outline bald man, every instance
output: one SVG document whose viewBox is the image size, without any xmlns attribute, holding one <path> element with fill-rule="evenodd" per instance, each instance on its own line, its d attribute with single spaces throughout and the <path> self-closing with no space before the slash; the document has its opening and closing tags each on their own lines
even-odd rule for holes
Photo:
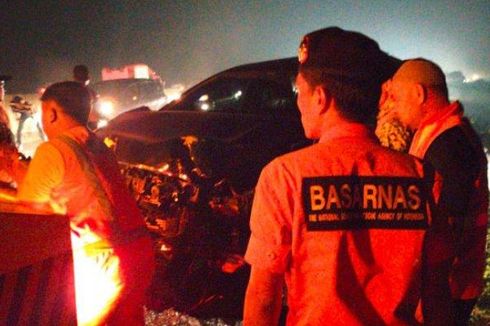
<svg viewBox="0 0 490 326">
<path fill-rule="evenodd" d="M 395 74 L 392 79 L 390 94 L 395 106 L 395 111 L 400 121 L 415 132 L 409 153 L 430 163 L 435 170 L 434 187 L 438 218 L 449 227 L 451 240 L 446 242 L 454 253 L 454 258 L 450 273 L 450 284 L 453 301 L 453 316 L 458 325 L 466 325 L 476 302 L 483 288 L 483 272 L 485 264 L 485 248 L 488 213 L 488 196 L 487 163 L 480 139 L 463 114 L 463 108 L 459 102 L 450 103 L 444 74 L 438 65 L 430 61 L 421 58 L 406 61 Z"/>
</svg>

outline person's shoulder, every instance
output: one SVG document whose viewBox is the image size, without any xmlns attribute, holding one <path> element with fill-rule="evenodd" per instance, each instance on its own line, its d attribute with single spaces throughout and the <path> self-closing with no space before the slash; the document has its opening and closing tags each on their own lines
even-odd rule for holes
<svg viewBox="0 0 490 326">
<path fill-rule="evenodd" d="M 335 157 L 327 144 L 318 143 L 286 153 L 277 157 L 270 162 L 263 168 L 262 173 L 263 177 L 267 178 L 273 182 L 274 182 L 280 179 L 287 179 L 294 182 L 304 174 L 310 172 L 321 165 L 326 173 L 328 173 L 328 167 L 332 167 L 332 161 Z"/>
<path fill-rule="evenodd" d="M 305 147 L 288 152 L 277 157 L 268 164 L 274 166 L 284 165 L 286 166 L 291 165 L 295 165 L 301 162 L 305 162 L 309 160 L 314 158 L 317 153 L 318 144 L 314 144 Z"/>
<path fill-rule="evenodd" d="M 437 168 L 439 168 L 447 166 L 449 160 L 452 165 L 456 163 L 459 169 L 465 169 L 477 168 L 481 163 L 485 161 L 485 155 L 482 143 L 478 135 L 470 127 L 462 126 L 456 126 L 441 133 L 429 146 L 425 155 L 425 159 L 429 161 Z"/>
<path fill-rule="evenodd" d="M 58 150 L 56 145 L 55 144 L 52 140 L 48 140 L 50 141 L 41 142 L 43 143 L 39 144 L 36 150 L 37 152 L 42 151 L 42 152 L 47 151 Z"/>
<path fill-rule="evenodd" d="M 65 132 L 58 136 L 53 138 L 42 144 L 43 148 L 43 151 L 52 152 L 57 152 L 59 156 L 65 161 L 69 160 L 77 155 L 74 149 L 73 143 L 82 143 L 77 136 L 81 136 L 77 132 L 77 130 L 70 130 L 67 132 Z"/>
<path fill-rule="evenodd" d="M 420 176 L 424 175 L 424 162 L 420 159 L 412 155 L 381 146 L 380 153 L 385 156 L 381 160 L 387 162 L 394 173 L 401 173 L 409 175 Z"/>
<path fill-rule="evenodd" d="M 57 145 L 56 147 L 56 143 L 52 141 L 48 141 L 41 143 L 37 148 L 35 153 L 36 155 L 34 156 L 37 156 L 41 154 L 44 155 L 48 156 L 52 154 L 56 155 L 61 154 L 61 151 Z"/>
<path fill-rule="evenodd" d="M 87 89 L 90 95 L 93 102 L 96 102 L 98 97 L 98 95 L 96 91 L 92 88 L 90 86 L 86 86 Z"/>
<path fill-rule="evenodd" d="M 479 136 L 469 122 L 459 125 L 455 126 L 446 130 L 439 135 L 432 143 L 429 148 L 434 146 L 445 148 L 465 148 L 468 150 L 475 150 L 475 140 L 479 140 Z"/>
<path fill-rule="evenodd" d="M 378 155 L 383 155 L 390 156 L 397 160 L 404 161 L 404 160 L 411 161 L 418 161 L 418 159 L 414 156 L 402 151 L 398 151 L 381 145 L 376 145 Z"/>
<path fill-rule="evenodd" d="M 37 148 L 31 161 L 31 165 L 36 165 L 38 170 L 43 170 L 47 171 L 60 166 L 64 166 L 66 160 L 63 151 L 50 141 L 41 143 Z"/>
</svg>

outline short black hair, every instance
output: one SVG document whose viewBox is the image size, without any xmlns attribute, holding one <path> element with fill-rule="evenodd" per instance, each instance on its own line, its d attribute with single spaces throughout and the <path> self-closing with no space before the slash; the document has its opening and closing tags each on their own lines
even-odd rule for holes
<svg viewBox="0 0 490 326">
<path fill-rule="evenodd" d="M 390 56 L 379 48 L 377 42 L 358 32 L 344 30 L 337 27 L 329 27 L 309 33 L 303 37 L 299 47 L 298 58 L 300 62 L 299 70 L 309 85 L 314 87 L 320 85 L 334 97 L 341 110 L 342 115 L 348 120 L 365 123 L 373 123 L 376 115 L 381 89 L 381 84 L 392 76 L 402 61 Z"/>
<path fill-rule="evenodd" d="M 41 101 L 54 100 L 61 106 L 64 112 L 73 118 L 78 122 L 84 125 L 87 123 L 91 107 L 91 97 L 87 88 L 83 85 L 77 82 L 71 81 L 66 81 L 53 84 L 46 89 L 41 97 Z"/>
<path fill-rule="evenodd" d="M 375 123 L 381 91 L 380 83 L 365 81 L 359 81 L 351 79 L 347 77 L 343 77 L 336 78 L 328 74 L 323 73 L 320 69 L 301 67 L 300 72 L 310 86 L 314 87 L 319 86 L 323 87 L 336 101 L 341 113 L 344 118 L 351 121 L 369 124 Z"/>
</svg>

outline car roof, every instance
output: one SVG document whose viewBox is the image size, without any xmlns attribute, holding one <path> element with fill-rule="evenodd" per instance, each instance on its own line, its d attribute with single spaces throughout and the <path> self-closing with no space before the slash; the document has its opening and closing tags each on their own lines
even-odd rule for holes
<svg viewBox="0 0 490 326">
<path fill-rule="evenodd" d="M 178 103 L 171 102 L 158 111 L 154 112 L 142 108 L 123 113 L 112 120 L 108 126 L 97 131 L 99 135 L 106 136 L 110 134 L 133 139 L 148 143 L 160 142 L 184 134 L 193 134 L 199 136 L 203 134 L 212 137 L 213 135 L 209 128 L 203 128 L 203 124 L 210 127 L 212 119 L 216 125 L 225 125 L 230 118 L 239 119 L 242 123 L 237 123 L 237 129 L 232 132 L 226 140 L 231 141 L 249 130 L 251 125 L 255 125 L 257 120 L 252 120 L 252 117 L 236 116 L 217 112 L 212 115 L 201 112 L 166 110 Z M 289 78 L 284 77 L 296 74 L 298 67 L 298 62 L 297 58 L 280 59 L 241 65 L 220 72 L 204 80 L 185 92 L 182 97 L 205 84 L 217 78 L 239 76 L 278 79 L 290 82 Z M 298 119 L 294 114 L 288 115 L 282 114 L 280 119 Z M 272 117 L 260 117 L 260 119 L 272 119 Z M 249 123 L 243 123 L 246 118 L 250 119 Z M 187 121 L 183 126 L 182 121 Z"/>
<path fill-rule="evenodd" d="M 286 58 L 266 61 L 246 64 L 240 65 L 223 71 L 222 73 L 238 71 L 245 71 L 256 70 L 260 71 L 269 70 L 280 70 L 284 69 L 291 70 L 297 70 L 298 66 L 298 59 L 295 57 Z"/>
</svg>

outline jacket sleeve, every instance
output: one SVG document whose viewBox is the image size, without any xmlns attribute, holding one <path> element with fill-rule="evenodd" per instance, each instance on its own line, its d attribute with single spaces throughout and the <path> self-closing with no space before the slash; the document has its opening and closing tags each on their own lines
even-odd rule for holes
<svg viewBox="0 0 490 326">
<path fill-rule="evenodd" d="M 52 191 L 62 182 L 64 174 L 64 160 L 59 150 L 49 143 L 45 143 L 39 146 L 28 168 L 25 176 L 19 187 L 17 198 L 22 201 L 41 203 L 49 203 L 51 200 Z"/>
<path fill-rule="evenodd" d="M 289 263 L 291 247 L 291 229 L 293 209 L 292 207 L 291 198 L 288 193 L 292 187 L 288 184 L 283 172 L 276 160 L 272 164 L 268 165 L 262 172 L 257 185 L 253 202 L 250 224 L 251 234 L 245 258 L 248 263 L 259 268 L 267 270 L 273 273 L 284 273 L 288 267 Z"/>
</svg>

